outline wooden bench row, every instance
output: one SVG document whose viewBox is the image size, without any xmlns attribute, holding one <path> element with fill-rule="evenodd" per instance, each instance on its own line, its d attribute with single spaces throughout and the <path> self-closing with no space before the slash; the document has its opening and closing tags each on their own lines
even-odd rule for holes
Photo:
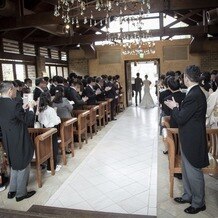
<svg viewBox="0 0 218 218">
<path fill-rule="evenodd" d="M 163 131 L 163 141 L 166 146 L 168 149 L 169 170 L 170 180 L 170 197 L 173 197 L 174 181 L 174 174 L 177 173 L 182 173 L 181 162 L 181 142 L 180 144 L 178 129 L 176 128 L 170 128 L 169 121 L 170 121 L 170 117 L 163 117 L 162 121 L 162 125 L 166 128 Z M 217 144 L 218 140 L 218 129 L 206 129 L 207 138 L 208 146 L 208 150 L 209 162 L 210 162 L 209 166 L 202 169 L 205 174 L 214 174 L 218 173 L 218 160 L 217 162 L 218 157 L 216 149 Z"/>
<path fill-rule="evenodd" d="M 112 99 L 107 99 L 107 101 L 99 102 L 99 105 L 88 105 L 83 108 L 86 110 L 73 110 L 73 118 L 69 119 L 62 119 L 62 121 L 58 128 L 29 128 L 29 132 L 34 142 L 35 148 L 35 156 L 34 160 L 36 164 L 36 176 L 38 187 L 42 187 L 41 168 L 41 164 L 50 159 L 51 171 L 52 176 L 55 174 L 54 167 L 53 152 L 52 141 L 52 137 L 56 132 L 60 140 L 61 141 L 59 145 L 61 150 L 63 164 L 66 165 L 67 163 L 66 152 L 66 148 L 69 147 L 71 148 L 72 158 L 74 155 L 74 136 L 78 137 L 79 148 L 82 149 L 82 142 L 83 136 L 87 144 L 88 142 L 88 130 L 90 133 L 90 137 L 93 138 L 93 130 L 96 135 L 99 127 L 100 131 L 111 119 L 111 103 Z M 123 108 L 124 111 L 124 105 Z"/>
</svg>

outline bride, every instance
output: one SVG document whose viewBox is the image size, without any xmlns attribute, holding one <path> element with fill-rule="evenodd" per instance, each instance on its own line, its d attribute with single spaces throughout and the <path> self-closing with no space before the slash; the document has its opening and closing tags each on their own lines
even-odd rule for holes
<svg viewBox="0 0 218 218">
<path fill-rule="evenodd" d="M 142 100 L 140 104 L 140 107 L 147 108 L 151 108 L 155 107 L 155 105 L 150 93 L 150 87 L 151 83 L 148 79 L 148 77 L 149 76 L 145 75 L 145 79 L 143 83 L 144 85 L 144 95 Z"/>
</svg>

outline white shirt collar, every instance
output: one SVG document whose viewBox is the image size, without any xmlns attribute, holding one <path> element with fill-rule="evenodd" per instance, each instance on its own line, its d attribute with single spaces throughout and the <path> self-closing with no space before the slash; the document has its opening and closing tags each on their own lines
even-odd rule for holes
<svg viewBox="0 0 218 218">
<path fill-rule="evenodd" d="M 189 93 L 192 88 L 198 85 L 199 84 L 195 84 L 187 88 L 186 93 L 186 95 Z"/>
<path fill-rule="evenodd" d="M 44 92 L 44 90 L 38 86 L 35 87 L 37 88 L 43 92 Z"/>
</svg>

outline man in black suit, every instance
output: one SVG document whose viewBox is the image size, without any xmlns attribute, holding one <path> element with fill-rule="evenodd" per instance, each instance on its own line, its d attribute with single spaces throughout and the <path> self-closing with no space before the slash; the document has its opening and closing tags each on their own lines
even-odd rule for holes
<svg viewBox="0 0 218 218">
<path fill-rule="evenodd" d="M 96 96 L 97 98 L 98 103 L 100 101 L 105 101 L 105 91 L 103 85 L 104 87 L 104 82 L 102 78 L 101 77 L 97 77 L 99 78 L 96 78 L 96 84 L 94 88 L 95 90 L 99 90 L 98 89 L 102 92 L 100 94 Z"/>
<path fill-rule="evenodd" d="M 57 85 L 57 76 L 55 76 L 52 78 L 52 82 L 50 86 L 50 92 L 51 96 L 55 96 L 55 93 Z"/>
<path fill-rule="evenodd" d="M 39 77 L 41 78 L 36 78 L 35 83 L 36 86 L 33 92 L 33 97 L 34 101 L 37 101 L 40 96 L 42 92 L 44 92 L 47 86 L 45 81 L 43 77 Z"/>
<path fill-rule="evenodd" d="M 27 192 L 27 186 L 29 177 L 30 169 L 30 163 L 33 157 L 34 147 L 32 141 L 28 132 L 28 125 L 32 125 L 34 122 L 34 115 L 33 108 L 34 104 L 32 103 L 29 104 L 29 109 L 27 106 L 23 106 L 18 102 L 12 99 L 16 96 L 16 90 L 12 82 L 7 81 L 0 83 L 0 91 L 1 95 L 0 102 L 0 124 L 2 131 L 2 137 L 3 145 L 5 149 L 11 169 L 10 182 L 10 186 L 8 196 L 9 200 L 16 196 L 16 201 L 20 201 L 26 198 L 28 198 L 35 194 L 35 191 Z"/>
<path fill-rule="evenodd" d="M 101 93 L 100 89 L 95 90 L 94 88 L 95 84 L 95 79 L 91 77 L 87 78 L 87 84 L 84 90 L 83 95 L 87 97 L 88 97 L 87 104 L 90 105 L 96 105 L 97 103 L 97 95 L 101 94 Z"/>
<path fill-rule="evenodd" d="M 70 86 L 67 91 L 66 94 L 66 96 L 69 101 L 73 101 L 74 103 L 73 107 L 75 111 L 76 110 L 79 110 L 83 109 L 83 105 L 85 105 L 87 100 L 89 99 L 86 97 L 84 97 L 82 98 L 79 93 L 79 83 L 74 81 L 70 81 Z"/>
<path fill-rule="evenodd" d="M 141 103 L 141 91 L 143 84 L 143 82 L 141 78 L 140 79 L 140 74 L 139 73 L 135 74 L 137 75 L 137 78 L 135 78 L 135 95 L 136 93 L 135 98 L 135 103 L 137 107 L 138 105 L 138 101 L 137 103 L 138 99 L 138 93 L 139 95 L 139 103 Z"/>
<path fill-rule="evenodd" d="M 205 123 L 207 106 L 206 98 L 204 94 L 200 88 L 198 84 L 199 79 L 201 74 L 200 70 L 197 66 L 193 65 L 188 67 L 187 66 L 184 76 L 184 81 L 186 86 L 188 87 L 186 96 L 179 110 L 178 103 L 174 99 L 172 100 L 165 101 L 165 103 L 168 107 L 172 109 L 172 115 L 178 124 L 180 140 L 181 142 L 181 150 L 182 166 L 183 182 L 184 192 L 183 196 L 173 199 L 178 203 L 191 203 L 191 206 L 185 209 L 185 213 L 194 214 L 206 210 L 205 201 L 205 188 L 204 175 L 201 169 L 209 165 L 207 146 L 206 129 Z"/>
</svg>

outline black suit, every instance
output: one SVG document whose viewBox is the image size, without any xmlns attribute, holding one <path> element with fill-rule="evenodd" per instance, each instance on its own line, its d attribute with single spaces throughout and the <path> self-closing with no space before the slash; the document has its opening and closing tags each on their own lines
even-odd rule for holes
<svg viewBox="0 0 218 218">
<path fill-rule="evenodd" d="M 137 77 L 136 79 L 135 77 L 135 82 L 134 89 L 136 93 L 134 94 L 136 94 L 135 97 L 135 101 L 136 107 L 138 105 L 138 101 L 137 103 L 138 97 L 138 93 L 139 95 L 139 103 L 141 103 L 141 91 L 143 84 L 143 82 L 141 78 Z"/>
<path fill-rule="evenodd" d="M 50 92 L 51 96 L 55 96 L 55 90 L 57 86 L 53 84 L 51 84 L 50 88 Z"/>
<path fill-rule="evenodd" d="M 95 90 L 100 89 L 101 93 L 100 94 L 95 97 L 97 97 L 97 101 L 105 101 L 105 92 L 103 88 L 104 87 L 102 87 L 98 84 L 96 84 L 95 88 L 94 86 Z"/>
<path fill-rule="evenodd" d="M 9 98 L 0 98 L 0 125 L 2 129 L 2 133 L 3 139 L 2 139 L 4 147 L 6 151 L 10 164 L 14 170 L 21 170 L 27 167 L 27 165 L 31 162 L 33 155 L 34 148 L 32 141 L 28 132 L 28 127 L 34 123 L 34 113 L 30 111 L 25 112 L 22 108 L 21 104 Z"/>
<path fill-rule="evenodd" d="M 73 106 L 74 110 L 76 110 L 83 109 L 83 105 L 87 104 L 84 102 L 79 94 L 74 88 L 70 87 L 69 87 L 67 91 L 66 96 L 69 101 L 74 101 L 75 104 Z"/>
<path fill-rule="evenodd" d="M 37 101 L 43 91 L 37 87 L 36 87 L 33 92 L 33 97 L 34 101 Z"/>
<path fill-rule="evenodd" d="M 87 85 L 83 92 L 84 96 L 87 96 L 88 97 L 87 104 L 90 105 L 96 105 L 97 103 L 97 99 L 94 88 L 93 88 L 88 85 Z"/>
<path fill-rule="evenodd" d="M 113 99 L 113 101 L 111 103 L 111 120 L 114 120 L 115 112 L 116 101 L 115 99 L 117 94 L 116 92 L 116 88 L 114 84 L 115 83 L 113 83 L 109 81 L 106 86 L 109 87 L 110 87 L 112 88 L 108 91 L 106 91 L 106 97 L 109 98 Z"/>
<path fill-rule="evenodd" d="M 205 187 L 204 176 L 201 168 L 205 167 L 209 165 L 207 145 L 206 130 L 206 124 L 205 126 L 207 105 L 206 98 L 204 94 L 198 85 L 196 85 L 190 89 L 184 100 L 181 105 L 181 109 L 177 108 L 178 107 L 173 108 L 172 115 L 178 124 L 179 130 L 179 134 L 181 145 L 182 168 L 183 180 L 184 193 L 182 197 L 183 200 L 190 201 L 192 207 L 197 208 L 202 208 L 205 204 Z"/>
</svg>

